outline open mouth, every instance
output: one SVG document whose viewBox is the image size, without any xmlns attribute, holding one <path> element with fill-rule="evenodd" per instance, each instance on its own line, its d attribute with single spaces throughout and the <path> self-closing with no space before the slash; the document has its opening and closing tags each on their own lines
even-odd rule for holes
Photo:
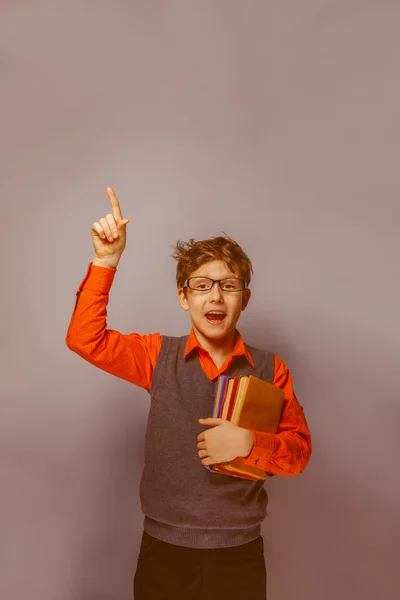
<svg viewBox="0 0 400 600">
<path fill-rule="evenodd" d="M 214 312 L 215 311 L 211 311 L 207 313 L 206 312 L 205 316 L 210 324 L 217 325 L 222 323 L 226 317 L 226 314 L 222 312 L 218 311 Z"/>
</svg>

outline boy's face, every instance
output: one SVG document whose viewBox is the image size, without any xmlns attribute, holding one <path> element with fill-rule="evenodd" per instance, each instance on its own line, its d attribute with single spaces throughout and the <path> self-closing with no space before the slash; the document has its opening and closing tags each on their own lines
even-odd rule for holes
<svg viewBox="0 0 400 600">
<path fill-rule="evenodd" d="M 247 288 L 243 291 L 232 292 L 222 291 L 218 283 L 215 283 L 210 291 L 196 291 L 186 287 L 186 298 L 182 287 L 177 291 L 180 303 L 184 310 L 189 311 L 193 327 L 199 342 L 217 342 L 218 347 L 222 343 L 231 341 L 236 329 L 236 325 L 242 311 L 247 305 L 252 292 Z M 224 261 L 216 260 L 204 264 L 191 274 L 190 277 L 201 276 L 208 277 L 214 280 L 218 280 L 231 277 L 240 277 L 239 273 L 232 272 Z M 210 311 L 221 311 L 226 315 L 215 324 L 210 322 L 206 315 Z"/>
</svg>

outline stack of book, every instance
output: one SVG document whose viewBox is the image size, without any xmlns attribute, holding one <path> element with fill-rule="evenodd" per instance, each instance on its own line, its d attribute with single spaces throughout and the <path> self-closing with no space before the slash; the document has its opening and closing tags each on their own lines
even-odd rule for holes
<svg viewBox="0 0 400 600">
<path fill-rule="evenodd" d="M 226 376 L 220 376 L 217 382 L 213 413 L 213 418 L 222 418 L 244 428 L 267 433 L 276 433 L 279 425 L 283 406 L 284 396 L 283 390 L 255 376 L 241 376 L 232 377 Z M 253 465 L 247 465 L 244 458 L 238 457 L 231 462 L 215 464 L 208 467 L 210 471 L 251 480 L 266 480 L 266 472 Z"/>
</svg>

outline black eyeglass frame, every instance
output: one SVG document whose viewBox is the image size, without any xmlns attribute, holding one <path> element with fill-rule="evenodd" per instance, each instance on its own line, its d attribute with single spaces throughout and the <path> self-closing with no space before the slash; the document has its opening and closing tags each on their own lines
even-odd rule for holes
<svg viewBox="0 0 400 600">
<path fill-rule="evenodd" d="M 244 279 L 240 278 L 230 277 L 224 278 L 220 280 L 214 280 L 211 278 L 204 276 L 195 276 L 187 279 L 183 286 L 183 288 L 187 287 L 193 291 L 200 292 L 198 293 L 205 292 L 210 292 L 213 288 L 217 282 L 222 292 L 232 293 L 232 292 L 236 293 L 244 291 L 247 287 L 247 283 Z M 210 289 L 204 290 L 200 290 L 190 287 L 189 284 L 190 280 L 196 278 L 207 279 L 213 282 Z M 243 282 L 243 287 L 239 290 L 223 290 L 221 284 L 222 281 L 230 280 L 232 279 L 236 279 Z"/>
</svg>

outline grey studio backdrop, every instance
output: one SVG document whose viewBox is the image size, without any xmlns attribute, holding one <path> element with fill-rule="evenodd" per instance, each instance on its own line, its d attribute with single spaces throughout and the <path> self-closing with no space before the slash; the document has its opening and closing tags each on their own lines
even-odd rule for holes
<svg viewBox="0 0 400 600">
<path fill-rule="evenodd" d="M 399 3 L 391 1 L 323 0 L 257 1 L 2 1 L 0 5 L 1 73 L 2 292 L 1 297 L 1 485 L 0 598 L 7 600 L 127 600 L 132 597 L 132 581 L 142 528 L 138 489 L 143 462 L 143 441 L 150 399 L 145 391 L 96 369 L 71 352 L 64 342 L 78 286 L 92 257 L 90 225 L 109 212 L 106 185 L 115 186 L 128 224 L 128 242 L 110 296 L 108 327 L 122 332 L 187 334 L 191 323 L 177 301 L 172 246 L 178 239 L 210 237 L 225 231 L 242 245 L 255 264 L 251 301 L 238 326 L 247 343 L 274 351 L 288 363 L 311 429 L 314 448 L 310 464 L 300 477 L 269 479 L 269 517 L 264 524 L 269 600 L 388 600 L 394 596 L 399 554 L 399 358 L 400 354 L 399 199 Z"/>
</svg>

